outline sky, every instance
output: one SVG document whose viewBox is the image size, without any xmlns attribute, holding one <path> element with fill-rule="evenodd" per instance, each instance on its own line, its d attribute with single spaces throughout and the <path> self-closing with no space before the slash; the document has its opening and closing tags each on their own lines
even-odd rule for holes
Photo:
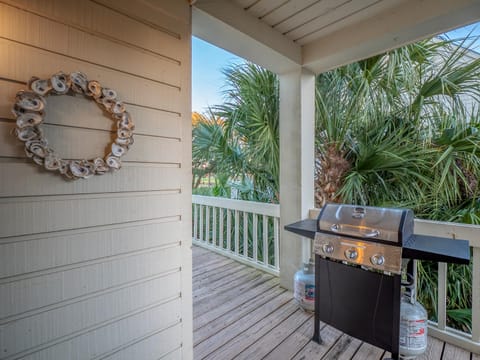
<svg viewBox="0 0 480 360">
<path fill-rule="evenodd" d="M 222 103 L 221 88 L 224 82 L 224 78 L 222 74 L 222 69 L 232 63 L 237 63 L 242 61 L 242 59 L 231 53 L 210 44 L 198 38 L 192 37 L 192 111 L 204 112 L 208 106 L 216 105 Z"/>
<path fill-rule="evenodd" d="M 222 69 L 233 63 L 240 63 L 242 59 L 231 53 L 210 44 L 198 38 L 194 37 L 192 39 L 192 111 L 201 112 L 205 112 L 208 106 L 216 105 L 222 103 L 222 98 L 221 93 L 224 80 Z M 447 33 L 449 38 L 454 39 L 468 35 L 472 30 L 474 35 L 480 35 L 480 23 L 476 23 L 462 28 L 451 31 Z M 480 44 L 476 48 L 480 53 Z"/>
</svg>

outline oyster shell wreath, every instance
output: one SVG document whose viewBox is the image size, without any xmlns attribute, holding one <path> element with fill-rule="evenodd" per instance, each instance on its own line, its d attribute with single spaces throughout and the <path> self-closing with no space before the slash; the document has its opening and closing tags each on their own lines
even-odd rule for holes
<svg viewBox="0 0 480 360">
<path fill-rule="evenodd" d="M 134 125 L 130 113 L 126 111 L 125 106 L 121 101 L 117 100 L 117 92 L 111 89 L 102 87 L 98 81 L 89 81 L 86 75 L 80 72 L 73 72 L 69 74 L 61 72 L 55 74 L 49 79 L 40 79 L 33 76 L 28 83 L 29 92 L 22 90 L 17 93 L 12 111 L 16 118 L 16 126 L 14 133 L 19 140 L 25 143 L 25 154 L 37 164 L 48 170 L 58 172 L 68 179 L 88 178 L 94 175 L 101 175 L 114 170 L 118 170 L 121 166 L 121 157 L 126 154 L 133 142 L 133 135 Z M 110 152 L 104 157 L 99 157 L 89 160 L 66 160 L 57 155 L 54 150 L 50 148 L 41 126 L 45 118 L 46 96 L 51 95 L 66 95 L 80 94 L 95 101 L 98 105 L 108 113 L 116 125 L 116 136 L 110 146 Z"/>
</svg>

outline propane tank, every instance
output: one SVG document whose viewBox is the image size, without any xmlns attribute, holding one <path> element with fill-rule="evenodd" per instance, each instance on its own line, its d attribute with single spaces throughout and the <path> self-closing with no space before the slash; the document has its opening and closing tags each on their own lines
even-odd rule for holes
<svg viewBox="0 0 480 360">
<path fill-rule="evenodd" d="M 415 301 L 415 298 L 411 292 L 410 296 L 404 295 L 401 300 L 400 315 L 400 328 L 399 351 L 402 359 L 413 359 L 425 352 L 427 347 L 427 312 L 421 304 Z"/>
<path fill-rule="evenodd" d="M 303 263 L 303 268 L 296 272 L 294 276 L 294 298 L 297 303 L 304 309 L 308 311 L 314 311 L 315 290 L 314 267 L 312 259 L 307 263 Z"/>
</svg>

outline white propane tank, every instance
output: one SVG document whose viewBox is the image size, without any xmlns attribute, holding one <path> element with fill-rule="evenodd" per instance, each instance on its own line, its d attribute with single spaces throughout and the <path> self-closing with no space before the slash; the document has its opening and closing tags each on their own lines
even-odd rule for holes
<svg viewBox="0 0 480 360">
<path fill-rule="evenodd" d="M 399 350 L 402 359 L 413 359 L 424 353 L 427 347 L 427 312 L 423 306 L 419 303 L 414 301 L 412 302 L 408 296 L 403 296 L 401 301 L 400 316 L 400 327 Z"/>
<path fill-rule="evenodd" d="M 294 278 L 294 298 L 297 303 L 304 309 L 308 311 L 314 311 L 315 290 L 314 267 L 312 260 L 309 261 L 311 262 L 303 264 L 303 268 L 295 273 Z"/>
</svg>

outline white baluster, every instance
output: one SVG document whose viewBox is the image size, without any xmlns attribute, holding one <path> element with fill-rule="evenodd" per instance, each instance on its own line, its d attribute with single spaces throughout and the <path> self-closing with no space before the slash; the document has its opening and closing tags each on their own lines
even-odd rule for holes
<svg viewBox="0 0 480 360">
<path fill-rule="evenodd" d="M 194 221 L 193 230 L 193 238 L 194 240 L 198 240 L 198 206 L 200 205 L 194 204 L 193 207 L 194 208 L 193 215 L 193 223 Z"/>
<path fill-rule="evenodd" d="M 203 232 L 204 226 L 204 219 L 203 215 L 204 211 L 204 206 L 200 205 L 200 209 L 199 214 L 200 212 L 199 218 L 200 224 L 199 231 L 199 241 L 202 242 L 204 241 L 204 236 Z"/>
<path fill-rule="evenodd" d="M 227 248 L 230 253 L 231 250 L 231 211 L 227 209 Z"/>
<path fill-rule="evenodd" d="M 254 262 L 257 262 L 258 260 L 258 221 L 257 214 L 254 213 L 252 214 L 253 218 L 252 232 L 253 242 L 253 258 Z"/>
<path fill-rule="evenodd" d="M 472 260 L 473 262 L 472 285 L 472 341 L 480 343 L 480 248 L 476 247 L 473 250 L 473 256 Z"/>
<path fill-rule="evenodd" d="M 223 234 L 224 230 L 224 210 L 223 208 L 219 208 L 219 245 L 221 249 L 225 249 L 224 246 L 224 238 Z"/>
<path fill-rule="evenodd" d="M 246 257 L 248 257 L 248 219 L 249 215 L 247 212 L 243 212 L 243 255 Z"/>
<path fill-rule="evenodd" d="M 447 264 L 439 261 L 438 266 L 438 299 L 437 303 L 438 323 L 438 328 L 441 330 L 445 330 L 446 326 L 446 303 L 447 293 L 446 295 L 447 289 Z"/>
<path fill-rule="evenodd" d="M 278 269 L 279 271 L 279 218 L 274 218 L 274 252 L 275 264 L 274 262 L 275 269 Z"/>
<path fill-rule="evenodd" d="M 218 208 L 214 207 L 212 209 L 213 222 L 212 227 L 213 227 L 212 232 L 212 238 L 213 244 L 214 246 L 218 246 L 217 243 L 217 209 Z"/>
<path fill-rule="evenodd" d="M 263 257 L 264 263 L 267 267 L 268 265 L 268 258 L 269 254 L 268 243 L 268 235 L 269 237 L 268 230 L 268 217 L 265 215 L 263 215 Z"/>
<path fill-rule="evenodd" d="M 234 251 L 237 256 L 239 253 L 239 211 L 237 210 L 235 210 L 234 217 Z"/>
<path fill-rule="evenodd" d="M 211 242 L 210 229 L 210 207 L 208 206 L 206 206 L 205 212 L 206 210 L 205 221 L 205 240 L 207 244 L 210 244 Z"/>
</svg>

